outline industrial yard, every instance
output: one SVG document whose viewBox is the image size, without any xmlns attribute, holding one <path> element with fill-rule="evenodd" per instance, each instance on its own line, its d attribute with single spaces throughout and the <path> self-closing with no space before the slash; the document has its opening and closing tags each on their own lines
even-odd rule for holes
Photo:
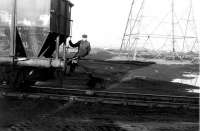
<svg viewBox="0 0 200 131">
<path fill-rule="evenodd" d="M 107 1 L 105 0 L 98 1 L 88 0 L 81 1 L 57 0 L 0 0 L 0 131 L 199 131 L 199 105 L 200 83 L 199 33 L 198 14 L 198 0 L 175 0 L 168 0 L 164 1 L 156 0 L 147 1 L 143 0 L 118 1 L 112 0 Z"/>
<path fill-rule="evenodd" d="M 76 130 L 91 131 L 95 130 L 100 131 L 105 131 L 109 130 L 118 131 L 161 131 L 165 130 L 176 131 L 198 131 L 199 126 L 198 123 L 198 112 L 189 110 L 164 108 L 166 109 L 145 108 L 139 107 L 116 106 L 101 104 L 91 104 L 69 103 L 64 104 L 53 101 L 37 100 L 38 101 L 25 100 L 21 100 L 1 99 L 1 106 L 0 129 L 3 131 L 10 131 L 18 130 L 33 131 L 37 130 L 42 131 L 63 131 L 67 130 L 72 131 Z"/>
<path fill-rule="evenodd" d="M 94 130 L 105 131 L 109 130 L 124 131 L 161 131 L 165 130 L 176 131 L 198 131 L 199 125 L 199 114 L 198 109 L 194 109 L 178 107 L 160 107 L 154 106 L 150 107 L 145 105 L 119 105 L 107 104 L 96 102 L 65 101 L 59 100 L 52 100 L 44 98 L 25 98 L 5 97 L 1 99 L 0 110 L 2 115 L 0 117 L 0 130 L 25 130 L 29 131 L 39 130 L 43 131 L 68 130 L 81 130 L 86 131 Z M 82 64 L 85 62 L 89 63 L 87 69 L 92 71 L 96 76 L 106 78 L 107 82 L 104 91 L 116 92 L 133 93 L 179 96 L 194 97 L 199 97 L 199 94 L 188 91 L 198 89 L 200 86 L 196 86 L 178 83 L 172 83 L 171 81 L 178 78 L 183 79 L 183 73 L 188 72 L 199 74 L 199 64 L 185 64 L 181 63 L 171 64 L 158 64 L 151 62 L 144 63 L 138 62 L 132 62 L 128 63 L 124 61 L 111 63 L 110 61 L 103 62 L 103 58 L 95 61 L 91 59 L 97 55 L 101 56 L 101 51 L 96 54 L 92 54 L 88 57 L 91 60 L 83 60 Z M 64 81 L 64 88 L 88 90 L 86 86 L 83 86 L 84 80 L 88 78 L 83 76 L 85 71 L 82 67 L 78 67 L 77 71 Z M 46 82 L 38 82 L 38 84 L 43 87 L 48 87 L 48 85 L 54 86 L 60 82 L 56 81 L 48 81 Z M 82 72 L 80 78 L 75 74 Z M 119 70 L 122 66 L 124 70 Z M 192 77 L 187 79 L 193 79 Z"/>
</svg>

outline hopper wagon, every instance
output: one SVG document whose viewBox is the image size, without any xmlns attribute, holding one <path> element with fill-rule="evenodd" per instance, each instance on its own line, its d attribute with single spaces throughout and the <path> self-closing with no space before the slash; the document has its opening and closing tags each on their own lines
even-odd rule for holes
<svg viewBox="0 0 200 131">
<path fill-rule="evenodd" d="M 66 51 L 66 40 L 70 37 L 71 19 L 71 9 L 73 5 L 70 1 L 66 0 L 0 0 L 0 11 L 0 72 L 1 76 L 0 77 L 1 82 L 5 82 L 11 87 L 17 88 L 18 87 L 34 84 L 35 80 L 40 79 L 47 79 L 57 72 L 62 72 L 67 68 Z M 62 48 L 60 48 L 62 44 Z"/>
</svg>

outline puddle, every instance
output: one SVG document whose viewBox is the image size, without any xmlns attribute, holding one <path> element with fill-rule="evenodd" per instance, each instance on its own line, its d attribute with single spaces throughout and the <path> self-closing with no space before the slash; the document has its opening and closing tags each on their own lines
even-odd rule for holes
<svg viewBox="0 0 200 131">
<path fill-rule="evenodd" d="M 175 82 L 185 84 L 196 86 L 200 87 L 200 75 L 189 74 L 185 74 L 182 76 L 186 78 L 184 79 L 175 79 L 171 82 Z"/>
<path fill-rule="evenodd" d="M 200 95 L 200 89 L 189 89 L 186 91 L 193 93 L 199 93 Z"/>
<path fill-rule="evenodd" d="M 188 89 L 188 92 L 199 93 L 200 93 L 200 73 L 199 75 L 193 74 L 185 74 L 182 76 L 186 78 L 184 79 L 175 79 L 171 82 L 174 82 L 179 83 L 186 84 L 199 87 L 199 89 Z"/>
</svg>

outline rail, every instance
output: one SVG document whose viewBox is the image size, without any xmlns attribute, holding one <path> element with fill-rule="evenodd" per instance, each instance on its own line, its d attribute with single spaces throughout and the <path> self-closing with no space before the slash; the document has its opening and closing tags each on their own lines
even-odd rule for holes
<svg viewBox="0 0 200 131">
<path fill-rule="evenodd" d="M 33 86 L 27 91 L 14 91 L 16 92 L 6 90 L 4 89 L 1 90 L 0 96 L 5 97 L 7 96 L 12 97 L 24 98 L 43 99 L 59 100 L 70 101 L 86 102 L 93 103 L 117 104 L 127 105 L 131 106 L 132 105 L 138 106 L 159 107 L 165 107 L 180 108 L 195 109 L 199 109 L 199 98 L 197 97 L 176 96 L 164 95 L 144 94 L 134 93 L 113 92 L 107 91 L 82 90 L 78 89 L 67 89 L 61 88 L 41 87 Z"/>
</svg>

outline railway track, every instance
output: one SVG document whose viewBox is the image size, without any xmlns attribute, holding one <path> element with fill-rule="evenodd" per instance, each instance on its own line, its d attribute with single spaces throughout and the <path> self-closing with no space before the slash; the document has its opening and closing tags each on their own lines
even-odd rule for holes
<svg viewBox="0 0 200 131">
<path fill-rule="evenodd" d="M 33 86 L 27 91 L 20 91 L 16 92 L 6 90 L 5 88 L 1 88 L 1 91 L 0 96 L 3 97 L 9 96 L 10 97 L 24 98 L 41 99 L 46 99 L 70 101 L 74 101 L 92 103 L 100 103 L 111 104 L 126 105 L 130 106 L 133 105 L 138 106 L 159 107 L 167 107 L 178 108 L 195 109 L 199 109 L 199 98 L 197 97 L 176 96 L 164 95 L 144 94 L 134 93 L 125 93 L 119 92 L 101 91 L 87 90 L 73 89 L 57 88 L 45 87 Z"/>
</svg>

